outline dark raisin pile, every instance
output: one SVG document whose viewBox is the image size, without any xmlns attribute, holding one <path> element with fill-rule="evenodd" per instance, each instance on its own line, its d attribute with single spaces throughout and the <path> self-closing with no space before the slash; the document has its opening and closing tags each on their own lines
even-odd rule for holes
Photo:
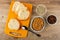
<svg viewBox="0 0 60 40">
<path fill-rule="evenodd" d="M 48 23 L 52 24 L 56 23 L 56 19 L 57 20 L 55 16 L 53 15 L 51 15 L 47 18 L 48 22 Z"/>
</svg>

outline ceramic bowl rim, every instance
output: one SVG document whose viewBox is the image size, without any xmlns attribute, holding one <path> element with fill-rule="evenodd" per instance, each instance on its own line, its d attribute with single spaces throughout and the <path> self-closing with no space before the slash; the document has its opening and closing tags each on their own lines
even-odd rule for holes
<svg viewBox="0 0 60 40">
<path fill-rule="evenodd" d="M 33 29 L 31 30 L 35 32 L 39 32 L 43 31 L 44 27 L 45 29 L 45 21 L 43 17 L 39 16 L 34 16 L 31 21 L 30 26 L 30 28 Z M 42 29 L 38 31 L 37 31 L 32 28 L 32 23 L 35 18 L 39 18 L 38 17 L 42 18 L 44 22 L 44 25 Z"/>
</svg>

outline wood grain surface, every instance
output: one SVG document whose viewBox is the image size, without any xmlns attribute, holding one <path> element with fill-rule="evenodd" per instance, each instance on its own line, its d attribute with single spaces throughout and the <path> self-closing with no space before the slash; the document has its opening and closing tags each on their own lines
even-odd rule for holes
<svg viewBox="0 0 60 40">
<path fill-rule="evenodd" d="M 46 5 L 46 6 L 48 10 L 48 12 L 42 17 L 46 18 L 46 16 L 52 14 L 56 16 L 57 17 L 57 21 L 55 25 L 49 25 L 47 24 L 45 28 L 42 32 L 38 33 L 42 35 L 41 37 L 37 37 L 37 36 L 30 32 L 29 32 L 27 37 L 25 38 L 17 38 L 11 37 L 5 34 L 4 31 L 6 20 L 8 16 L 9 6 L 12 0 L 0 0 L 0 40 L 60 40 L 60 0 L 18 0 L 18 1 L 25 2 L 33 4 L 33 8 L 32 17 L 37 15 L 35 11 L 35 9 L 38 4 L 42 4 Z M 16 0 L 16 1 L 17 1 L 17 0 Z"/>
</svg>

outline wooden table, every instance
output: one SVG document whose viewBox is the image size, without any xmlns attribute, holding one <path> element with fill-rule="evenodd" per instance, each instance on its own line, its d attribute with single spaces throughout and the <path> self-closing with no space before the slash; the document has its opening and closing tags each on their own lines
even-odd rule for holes
<svg viewBox="0 0 60 40">
<path fill-rule="evenodd" d="M 47 6 L 48 11 L 45 15 L 44 17 L 46 18 L 46 15 L 48 15 L 52 14 L 56 16 L 57 17 L 57 21 L 55 25 L 46 25 L 45 29 L 41 32 L 39 34 L 43 35 L 41 37 L 37 37 L 37 36 L 30 32 L 28 33 L 28 37 L 24 38 L 17 38 L 11 37 L 5 34 L 4 31 L 6 20 L 6 19 L 8 16 L 9 6 L 11 2 L 11 0 L 3 0 L 5 1 L 1 0 L 0 1 L 0 40 L 60 40 L 60 0 L 37 0 L 39 1 L 35 0 L 20 0 L 21 2 L 25 2 L 33 4 L 33 11 L 32 16 L 35 15 L 37 15 L 35 11 L 34 10 L 37 4 L 43 4 Z"/>
</svg>

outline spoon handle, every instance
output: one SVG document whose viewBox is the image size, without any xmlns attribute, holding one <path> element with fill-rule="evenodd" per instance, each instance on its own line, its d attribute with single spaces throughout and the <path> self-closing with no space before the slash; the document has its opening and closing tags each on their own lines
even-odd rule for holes
<svg viewBox="0 0 60 40">
<path fill-rule="evenodd" d="M 34 32 L 25 26 L 22 26 L 26 29 L 24 30 L 27 30 L 33 33 L 39 37 L 40 37 L 42 36 Z"/>
<path fill-rule="evenodd" d="M 36 33 L 31 30 L 27 30 L 35 34 L 39 37 L 40 37 L 42 36 Z"/>
</svg>

